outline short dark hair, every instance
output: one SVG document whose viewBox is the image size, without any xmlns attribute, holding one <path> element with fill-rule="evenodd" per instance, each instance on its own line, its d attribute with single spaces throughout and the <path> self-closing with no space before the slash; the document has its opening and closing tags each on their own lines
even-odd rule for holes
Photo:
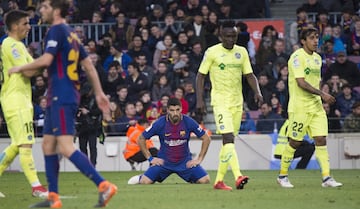
<svg viewBox="0 0 360 209">
<path fill-rule="evenodd" d="M 26 12 L 21 10 L 12 10 L 8 12 L 5 17 L 5 24 L 8 30 L 11 31 L 11 25 L 15 24 L 21 19 L 29 16 L 29 13 Z"/>
<path fill-rule="evenodd" d="M 68 0 L 49 0 L 50 2 L 50 6 L 54 9 L 60 9 L 60 14 L 62 18 L 64 18 L 68 15 L 68 11 L 70 6 Z M 40 1 L 43 2 L 47 0 L 45 0 Z"/>
<path fill-rule="evenodd" d="M 309 28 L 302 30 L 300 34 L 300 40 L 306 40 L 306 38 L 312 34 L 313 33 L 314 33 L 318 34 L 318 30 L 315 28 Z"/>
<path fill-rule="evenodd" d="M 137 68 L 138 73 L 140 71 L 139 66 L 139 64 L 135 61 L 133 61 L 129 63 L 128 66 L 133 66 L 136 70 Z"/>
<path fill-rule="evenodd" d="M 167 105 L 170 106 L 182 106 L 182 105 L 179 99 L 178 99 L 174 97 L 170 98 L 169 99 Z"/>
<path fill-rule="evenodd" d="M 232 28 L 236 27 L 235 21 L 231 20 L 227 20 L 226 22 L 225 20 L 222 24 L 222 28 Z"/>
</svg>

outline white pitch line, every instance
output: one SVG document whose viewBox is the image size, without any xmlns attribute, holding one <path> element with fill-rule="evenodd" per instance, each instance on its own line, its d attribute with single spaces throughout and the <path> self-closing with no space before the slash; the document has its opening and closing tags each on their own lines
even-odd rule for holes
<svg viewBox="0 0 360 209">
<path fill-rule="evenodd" d="M 5 198 L 5 196 L 1 191 L 0 194 L 0 198 Z"/>
<path fill-rule="evenodd" d="M 60 199 L 75 199 L 78 197 L 76 196 L 66 196 L 60 195 Z"/>
</svg>

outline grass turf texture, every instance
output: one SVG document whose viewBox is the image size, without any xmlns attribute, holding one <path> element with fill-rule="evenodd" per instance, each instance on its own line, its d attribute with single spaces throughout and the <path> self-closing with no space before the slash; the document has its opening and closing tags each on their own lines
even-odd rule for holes
<svg viewBox="0 0 360 209">
<path fill-rule="evenodd" d="M 140 172 L 102 172 L 103 176 L 117 185 L 119 189 L 118 193 L 110 202 L 107 208 L 134 209 L 230 209 L 238 208 L 251 209 L 276 209 L 280 208 L 287 209 L 355 209 L 360 207 L 360 170 L 333 170 L 332 173 L 336 180 L 345 184 L 340 188 L 321 188 L 320 172 L 316 170 L 291 170 L 289 178 L 296 188 L 288 189 L 281 188 L 276 182 L 277 171 L 242 171 L 251 178 L 244 190 L 222 191 L 212 189 L 212 183 L 205 185 L 198 185 L 186 183 L 176 175 L 171 175 L 165 182 L 152 185 L 127 185 L 127 179 Z M 92 183 L 79 173 L 60 173 L 60 195 L 67 197 L 62 200 L 64 209 L 75 209 L 92 208 L 97 200 L 97 191 Z M 7 196 L 0 199 L 0 209 L 13 209 L 28 208 L 28 206 L 41 200 L 37 198 L 31 197 L 31 189 L 27 183 L 23 174 L 15 172 L 5 172 L 0 179 L 0 190 Z M 232 174 L 229 171 L 224 182 L 235 188 Z M 39 173 L 41 181 L 46 183 L 44 173 Z M 215 178 L 216 172 L 210 171 L 212 182 Z"/>
</svg>

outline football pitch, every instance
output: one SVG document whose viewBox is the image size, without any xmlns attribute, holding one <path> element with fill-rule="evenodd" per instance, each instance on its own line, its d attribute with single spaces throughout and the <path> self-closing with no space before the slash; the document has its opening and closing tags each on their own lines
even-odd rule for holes
<svg viewBox="0 0 360 209">
<path fill-rule="evenodd" d="M 244 175 L 248 175 L 250 179 L 244 190 L 223 191 L 213 190 L 212 185 L 216 174 L 215 170 L 209 172 L 212 179 L 212 183 L 206 185 L 188 184 L 174 174 L 162 183 L 158 183 L 151 185 L 127 185 L 127 180 L 132 176 L 141 172 L 102 172 L 103 176 L 117 185 L 119 190 L 117 195 L 113 197 L 107 208 L 120 209 L 234 209 L 238 208 L 247 209 L 349 209 L 360 209 L 360 170 L 333 170 L 332 174 L 338 182 L 342 182 L 345 186 L 338 188 L 321 188 L 320 172 L 316 170 L 291 170 L 289 178 L 295 187 L 291 189 L 283 189 L 276 183 L 277 171 L 264 170 L 266 171 L 243 171 Z M 81 174 L 77 173 L 60 173 L 59 191 L 62 198 L 63 208 L 72 209 L 92 208 L 97 200 L 97 191 L 94 185 Z M 14 172 L 5 172 L 0 179 L 0 191 L 5 194 L 6 198 L 0 198 L 0 209 L 13 209 L 28 208 L 28 206 L 42 200 L 31 196 L 31 189 L 22 173 Z M 234 180 L 230 170 L 226 175 L 225 182 L 230 186 L 234 186 Z M 42 182 L 46 182 L 44 173 L 38 173 Z"/>
</svg>

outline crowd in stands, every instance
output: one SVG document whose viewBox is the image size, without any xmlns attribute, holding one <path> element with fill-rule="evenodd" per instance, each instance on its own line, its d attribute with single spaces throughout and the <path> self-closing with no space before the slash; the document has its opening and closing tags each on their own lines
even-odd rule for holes
<svg viewBox="0 0 360 209">
<path fill-rule="evenodd" d="M 195 78 L 205 50 L 209 47 L 220 42 L 218 35 L 221 20 L 227 19 L 264 18 L 266 1 L 258 0 L 253 1 L 237 0 L 130 0 L 73 0 L 67 17 L 68 23 L 111 23 L 104 34 L 99 34 L 98 41 L 87 34 L 96 33 L 83 26 L 76 26 L 74 30 L 82 41 L 91 59 L 97 70 L 105 93 L 109 96 L 111 103 L 112 121 L 105 125 L 108 133 L 118 135 L 125 135 L 129 127 L 135 125 L 138 119 L 145 118 L 151 122 L 165 113 L 167 100 L 171 97 L 177 97 L 181 101 L 184 114 L 188 114 L 201 123 L 203 119 L 196 114 Z M 292 22 L 289 33 L 290 40 L 279 38 L 276 28 L 271 25 L 264 26 L 258 48 L 256 48 L 244 22 L 237 20 L 237 27 L 239 32 L 237 44 L 247 48 L 253 67 L 254 72 L 258 79 L 265 102 L 260 108 L 252 99 L 253 94 L 246 82 L 244 87 L 245 109 L 240 133 L 269 133 L 280 127 L 287 116 L 288 89 L 287 85 L 288 67 L 287 62 L 292 51 L 286 50 L 286 42 L 290 42 L 293 51 L 300 47 L 299 36 L 302 29 L 310 27 L 318 28 L 320 37 L 319 52 L 323 59 L 322 80 L 321 88 L 336 97 L 337 102 L 333 105 L 323 104 L 329 118 L 330 132 L 341 132 L 348 116 L 353 121 L 359 120 L 358 110 L 360 98 L 360 72 L 358 63 L 353 62 L 349 57 L 360 56 L 360 17 L 355 13 L 358 9 L 357 1 L 351 1 L 354 5 L 349 5 L 348 1 L 326 1 L 339 3 L 341 10 L 341 19 L 335 25 L 328 17 L 328 11 L 334 11 L 331 4 L 321 4 L 325 1 L 309 0 L 296 10 L 297 21 Z M 40 134 L 46 103 L 47 76 L 46 69 L 42 74 L 33 78 L 33 100 L 35 108 L 34 120 Z M 1 2 L 0 26 L 3 22 L 3 15 L 11 9 L 24 9 L 31 13 L 31 23 L 39 25 L 41 21 L 38 15 L 39 1 L 21 1 L 11 0 Z M 37 57 L 41 51 L 41 39 L 38 43 L 30 43 L 28 47 L 33 56 Z M 317 13 L 317 18 L 315 22 L 308 18 L 308 13 Z M 4 124 L 0 117 L 0 131 L 5 132 Z M 212 87 L 208 81 L 205 87 L 208 92 Z M 251 112 L 258 112 L 255 118 L 251 118 Z M 353 131 L 360 131 L 360 127 L 356 126 Z"/>
</svg>

